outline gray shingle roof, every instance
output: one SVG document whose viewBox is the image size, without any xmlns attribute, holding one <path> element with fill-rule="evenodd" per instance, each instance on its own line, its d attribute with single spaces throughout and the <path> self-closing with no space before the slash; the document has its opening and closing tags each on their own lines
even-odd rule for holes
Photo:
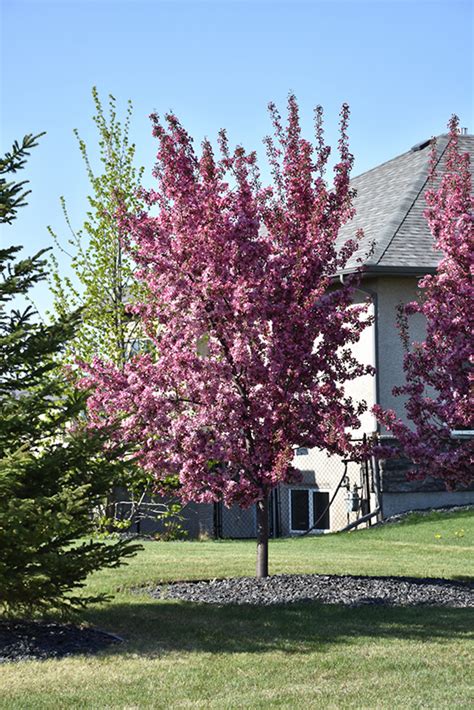
<svg viewBox="0 0 474 710">
<path fill-rule="evenodd" d="M 356 216 L 341 229 L 338 240 L 341 244 L 355 235 L 357 229 L 361 228 L 365 231 L 358 250 L 348 265 L 348 271 L 355 266 L 357 258 L 362 258 L 368 270 L 390 273 L 390 271 L 399 272 L 405 269 L 409 272 L 414 270 L 422 273 L 435 269 L 441 255 L 433 248 L 433 239 L 423 214 L 425 207 L 425 193 L 429 186 L 428 180 L 430 164 L 431 145 L 426 142 L 397 157 L 354 178 L 351 182 L 357 193 L 354 202 Z M 458 137 L 460 152 L 470 152 L 471 166 L 474 175 L 474 135 L 463 135 Z M 438 173 L 442 173 L 449 138 L 445 135 L 437 138 Z M 371 244 L 375 245 L 372 254 L 367 257 Z"/>
</svg>

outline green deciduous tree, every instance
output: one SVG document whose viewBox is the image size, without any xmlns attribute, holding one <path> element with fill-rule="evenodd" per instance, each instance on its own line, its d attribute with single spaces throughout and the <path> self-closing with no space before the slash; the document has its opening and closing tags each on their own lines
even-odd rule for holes
<svg viewBox="0 0 474 710">
<path fill-rule="evenodd" d="M 51 276 L 50 286 L 54 299 L 54 310 L 57 316 L 65 316 L 80 307 L 82 316 L 75 335 L 63 353 L 64 362 L 73 363 L 78 359 L 87 363 L 97 356 L 114 363 L 119 369 L 123 368 L 131 353 L 143 346 L 138 321 L 132 319 L 125 309 L 137 298 L 139 286 L 133 276 L 133 265 L 130 251 L 124 251 L 123 240 L 128 236 L 121 232 L 117 219 L 117 210 L 125 208 L 137 215 L 141 210 L 140 185 L 143 169 L 135 167 L 135 147 L 129 137 L 133 106 L 129 100 L 124 121 L 118 119 L 115 96 L 109 95 L 108 110 L 103 105 L 96 87 L 92 91 L 95 112 L 93 118 L 98 134 L 98 150 L 90 151 L 78 131 L 74 130 L 90 184 L 87 213 L 81 228 L 76 231 L 71 222 L 65 197 L 60 198 L 69 238 L 62 241 L 53 229 L 48 228 L 58 251 L 64 257 L 60 263 L 54 251 L 50 257 Z M 109 493 L 103 519 L 109 530 L 116 526 L 117 504 L 124 492 L 115 484 Z M 128 494 L 141 501 L 150 477 L 136 469 L 136 475 L 129 477 L 127 484 Z M 63 267 L 64 258 L 69 259 L 69 276 Z M 98 161 L 93 160 L 98 152 Z"/>
<path fill-rule="evenodd" d="M 72 226 L 67 209 L 65 197 L 60 198 L 70 236 L 65 247 L 55 232 L 49 228 L 58 249 L 71 259 L 72 277 L 62 275 L 56 255 L 51 256 L 53 271 L 51 282 L 55 310 L 58 315 L 69 313 L 80 306 L 82 310 L 82 321 L 66 352 L 66 356 L 70 361 L 77 357 L 88 362 L 95 356 L 104 357 L 122 368 L 138 335 L 125 306 L 136 298 L 136 287 L 132 277 L 131 253 L 124 253 L 120 230 L 116 217 L 117 209 L 124 207 L 136 215 L 143 207 L 139 192 L 143 168 L 135 168 L 135 146 L 128 138 L 133 105 L 129 101 L 124 123 L 117 119 L 115 98 L 110 94 L 108 116 L 105 111 L 95 86 L 92 91 L 95 108 L 94 121 L 98 129 L 100 166 L 99 171 L 94 169 L 86 144 L 75 129 L 76 135 L 91 187 L 91 193 L 88 198 L 89 208 L 82 228 L 76 231 Z"/>
</svg>

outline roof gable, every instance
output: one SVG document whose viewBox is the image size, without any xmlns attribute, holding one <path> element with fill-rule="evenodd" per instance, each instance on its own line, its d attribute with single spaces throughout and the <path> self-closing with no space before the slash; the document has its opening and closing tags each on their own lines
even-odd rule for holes
<svg viewBox="0 0 474 710">
<path fill-rule="evenodd" d="M 364 232 L 357 251 L 347 265 L 347 270 L 355 269 L 358 259 L 362 259 L 368 270 L 388 272 L 403 270 L 425 272 L 433 270 L 439 262 L 440 254 L 434 249 L 433 238 L 423 214 L 426 206 L 425 195 L 429 182 L 431 147 L 428 141 L 352 179 L 350 184 L 357 192 L 353 203 L 357 213 L 352 220 L 341 228 L 338 239 L 341 246 L 348 239 L 354 237 L 357 229 L 362 228 Z M 469 152 L 471 159 L 471 169 L 474 170 L 474 135 L 459 135 L 459 147 L 461 152 Z M 444 135 L 437 138 L 438 174 L 443 172 L 448 136 Z M 369 255 L 372 244 L 374 249 Z"/>
</svg>

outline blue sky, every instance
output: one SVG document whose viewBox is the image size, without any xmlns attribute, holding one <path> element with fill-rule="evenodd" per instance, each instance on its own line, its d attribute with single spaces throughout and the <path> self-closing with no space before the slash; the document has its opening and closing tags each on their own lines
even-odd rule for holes
<svg viewBox="0 0 474 710">
<path fill-rule="evenodd" d="M 46 226 L 67 237 L 58 198 L 65 195 L 74 226 L 79 227 L 84 217 L 88 184 L 72 129 L 77 127 L 94 155 L 95 131 L 91 87 L 96 84 L 104 100 L 110 91 L 123 109 L 129 97 L 134 105 L 132 136 L 137 145 L 137 162 L 146 166 L 145 186 L 153 184 L 150 174 L 155 152 L 148 116 L 152 109 L 162 113 L 172 107 L 196 141 L 206 135 L 213 139 L 220 127 L 227 127 L 230 141 L 261 150 L 261 139 L 271 128 L 265 106 L 272 99 L 283 108 L 289 90 L 297 93 L 304 124 L 311 133 L 312 109 L 318 102 L 325 107 L 327 138 L 335 142 L 340 104 L 347 100 L 351 107 L 351 146 L 356 158 L 354 175 L 409 149 L 413 144 L 443 131 L 452 112 L 459 114 L 462 125 L 474 132 L 473 89 L 473 3 L 466 0 L 330 1 L 222 0 L 218 2 L 141 0 L 2 0 L 1 57 L 1 131 L 3 151 L 26 133 L 48 131 L 30 158 L 24 177 L 31 180 L 32 195 L 13 226 L 3 229 L 2 244 L 24 244 L 26 254 L 52 244 Z M 42 310 L 50 302 L 46 287 L 38 289 L 36 300 Z"/>
</svg>

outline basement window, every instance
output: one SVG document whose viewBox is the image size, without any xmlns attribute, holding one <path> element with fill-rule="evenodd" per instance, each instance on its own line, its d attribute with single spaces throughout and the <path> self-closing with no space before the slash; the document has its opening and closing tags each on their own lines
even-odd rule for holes
<svg viewBox="0 0 474 710">
<path fill-rule="evenodd" d="M 303 532 L 307 530 L 317 521 L 315 532 L 322 531 L 326 531 L 330 529 L 330 510 L 328 509 L 329 499 L 329 492 L 317 490 L 313 488 L 296 488 L 290 490 L 290 530 L 292 533 Z"/>
</svg>

